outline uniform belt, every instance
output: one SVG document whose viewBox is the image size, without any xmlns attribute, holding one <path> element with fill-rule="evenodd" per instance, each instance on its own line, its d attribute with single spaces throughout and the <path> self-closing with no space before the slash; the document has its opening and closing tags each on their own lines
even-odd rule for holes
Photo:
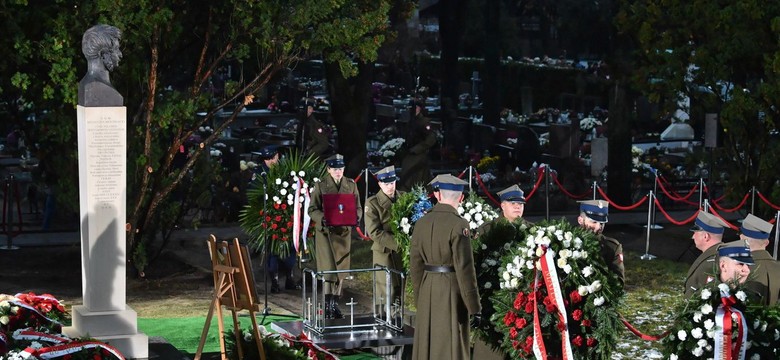
<svg viewBox="0 0 780 360">
<path fill-rule="evenodd" d="M 426 264 L 424 268 L 425 271 L 429 272 L 444 273 L 448 273 L 455 272 L 455 270 L 454 266 L 446 265 L 430 265 Z"/>
</svg>

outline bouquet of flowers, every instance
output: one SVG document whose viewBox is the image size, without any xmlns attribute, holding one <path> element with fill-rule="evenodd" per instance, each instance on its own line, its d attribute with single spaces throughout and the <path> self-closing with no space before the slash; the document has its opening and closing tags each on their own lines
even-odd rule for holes
<svg viewBox="0 0 780 360">
<path fill-rule="evenodd" d="M 69 315 L 60 301 L 49 294 L 35 295 L 37 294 L 31 293 L 20 293 L 13 296 L 10 295 L 0 294 L 0 330 L 11 331 L 15 329 L 32 327 L 33 328 L 42 328 L 57 332 L 61 331 L 62 326 L 68 326 L 70 320 Z"/>
<path fill-rule="evenodd" d="M 281 158 L 278 163 L 269 170 L 266 179 L 267 183 L 263 184 L 263 177 L 258 177 L 252 184 L 252 188 L 247 190 L 248 204 L 242 211 L 239 217 L 240 224 L 246 233 L 250 235 L 250 244 L 255 248 L 263 248 L 268 240 L 270 253 L 285 258 L 295 250 L 292 240 L 295 228 L 295 206 L 300 210 L 299 219 L 306 219 L 308 191 L 324 175 L 324 164 L 312 155 L 306 157 L 294 151 L 288 156 Z M 307 238 L 300 241 L 309 241 L 313 235 L 313 231 L 306 231 Z M 307 230 L 313 229 L 313 224 L 309 223 Z M 306 220 L 300 221 L 305 224 Z M 299 223 L 302 230 L 303 225 Z"/>
<path fill-rule="evenodd" d="M 500 158 L 499 156 L 485 156 L 478 161 L 477 168 L 478 172 L 489 172 L 494 170 L 497 168 Z"/>
<path fill-rule="evenodd" d="M 695 293 L 693 297 L 676 309 L 675 319 L 669 335 L 662 342 L 664 356 L 669 359 L 727 358 L 764 359 L 776 359 L 780 354 L 780 313 L 780 306 L 776 305 L 771 307 L 749 305 L 750 300 L 740 284 L 733 282 L 723 283 L 714 280 Z M 718 346 L 731 343 L 729 347 Z M 740 357 L 740 352 L 744 353 L 744 357 Z"/>
<path fill-rule="evenodd" d="M 524 230 L 520 230 L 518 236 L 505 252 L 499 271 L 501 275 L 500 287 L 490 299 L 496 312 L 490 319 L 503 335 L 502 349 L 513 358 L 532 358 L 543 352 L 549 357 L 561 358 L 565 352 L 571 358 L 609 358 L 622 327 L 616 309 L 623 297 L 623 290 L 616 275 L 610 272 L 600 254 L 601 245 L 593 232 L 573 226 L 564 220 L 540 223 Z"/>
<path fill-rule="evenodd" d="M 394 162 L 394 159 L 402 157 L 401 156 L 402 149 L 405 143 L 405 139 L 401 138 L 392 138 L 386 142 L 379 148 L 378 152 L 386 159 L 390 162 Z"/>
<path fill-rule="evenodd" d="M 393 235 L 399 246 L 398 253 L 403 261 L 404 269 L 409 270 L 409 252 L 411 236 L 413 229 L 415 223 L 433 206 L 424 188 L 420 186 L 413 188 L 411 191 L 400 195 L 391 208 L 391 223 L 393 231 Z"/>
<path fill-rule="evenodd" d="M 483 224 L 497 218 L 499 214 L 494 210 L 481 198 L 474 193 L 470 193 L 467 199 L 463 202 L 460 205 L 457 209 L 459 215 L 469 222 L 469 229 L 474 230 Z"/>
<path fill-rule="evenodd" d="M 338 359 L 336 356 L 323 347 L 316 345 L 302 333 L 298 336 L 293 336 L 270 332 L 263 326 L 259 326 L 258 331 L 262 339 L 263 347 L 267 359 L 282 360 L 334 360 Z M 224 337 L 226 342 L 227 355 L 228 359 L 235 360 L 241 359 L 250 360 L 256 360 L 260 359 L 253 332 L 248 329 L 241 329 L 241 341 L 243 353 L 243 358 L 239 357 L 238 350 L 232 333 L 226 333 Z"/>
<path fill-rule="evenodd" d="M 595 127 L 603 125 L 602 124 L 602 122 L 594 117 L 590 116 L 580 120 L 580 129 L 584 131 L 588 132 L 595 128 Z"/>
</svg>

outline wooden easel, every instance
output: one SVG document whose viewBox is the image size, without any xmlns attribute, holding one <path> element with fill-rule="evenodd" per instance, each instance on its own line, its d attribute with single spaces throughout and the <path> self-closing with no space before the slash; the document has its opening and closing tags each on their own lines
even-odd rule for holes
<svg viewBox="0 0 780 360">
<path fill-rule="evenodd" d="M 226 241 L 217 242 L 215 235 L 211 235 L 207 243 L 212 261 L 214 285 L 214 293 L 194 360 L 200 360 L 213 316 L 216 311 L 218 321 L 221 359 L 227 360 L 222 310 L 223 306 L 230 310 L 232 316 L 235 340 L 240 360 L 244 358 L 243 350 L 241 344 L 242 339 L 237 315 L 237 311 L 248 310 L 253 325 L 252 329 L 261 360 L 266 360 L 265 354 L 257 323 L 256 314 L 260 308 L 257 299 L 254 277 L 246 245 L 242 246 L 236 237 L 230 243 Z"/>
</svg>

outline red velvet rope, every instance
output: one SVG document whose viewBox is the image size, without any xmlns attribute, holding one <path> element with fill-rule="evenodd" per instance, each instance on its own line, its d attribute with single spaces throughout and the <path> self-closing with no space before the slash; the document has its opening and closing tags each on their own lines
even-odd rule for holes
<svg viewBox="0 0 780 360">
<path fill-rule="evenodd" d="M 718 203 L 713 200 L 711 201 L 712 205 L 720 211 L 728 213 L 730 213 L 740 209 L 744 206 L 749 196 L 749 193 L 746 193 L 742 200 L 736 207 L 732 208 L 725 208 L 721 207 Z"/>
<path fill-rule="evenodd" d="M 359 181 L 361 178 L 364 172 L 362 170 L 361 173 L 353 179 L 355 182 L 359 182 Z"/>
<path fill-rule="evenodd" d="M 601 195 L 610 205 L 619 210 L 624 210 L 622 211 L 630 210 L 634 209 L 640 206 L 646 202 L 648 197 L 646 196 L 636 203 L 628 206 L 622 206 L 615 203 L 615 202 L 608 198 L 607 194 L 599 187 L 596 188 Z"/>
<path fill-rule="evenodd" d="M 715 207 L 711 207 L 710 209 L 714 215 L 721 219 L 722 221 L 732 229 L 734 230 L 738 230 L 740 228 L 732 224 L 721 216 L 716 210 Z"/>
<path fill-rule="evenodd" d="M 481 179 L 480 175 L 476 169 L 475 169 L 474 173 L 475 173 L 478 185 L 479 185 L 482 190 L 492 202 L 498 206 L 500 206 L 500 202 L 498 201 L 494 198 L 492 196 L 485 185 Z"/>
<path fill-rule="evenodd" d="M 780 210 L 780 206 L 775 205 L 771 203 L 768 199 L 764 197 L 762 193 L 759 191 L 755 192 L 758 194 L 759 198 L 772 208 L 776 210 Z"/>
<path fill-rule="evenodd" d="M 554 172 L 552 175 L 553 179 L 556 184 L 564 194 L 571 198 L 576 199 L 583 199 L 589 196 L 591 192 L 589 191 L 581 195 L 575 195 L 567 191 L 559 181 L 556 174 Z"/>
<path fill-rule="evenodd" d="M 655 197 L 654 202 L 656 206 L 667 219 L 668 220 L 673 224 L 680 226 L 687 224 L 693 221 L 694 221 L 698 214 L 698 210 L 690 217 L 682 221 L 678 221 L 672 218 L 662 207 L 660 203 L 657 198 L 656 199 Z"/>
<path fill-rule="evenodd" d="M 638 330 L 623 317 L 622 314 L 618 314 L 620 317 L 621 321 L 631 333 L 632 333 L 643 340 L 650 341 L 658 341 L 666 337 L 670 334 L 670 329 L 658 335 L 647 335 Z"/>
<path fill-rule="evenodd" d="M 358 235 L 362 240 L 367 241 L 373 240 L 371 238 L 365 235 L 359 226 L 355 226 L 356 232 L 357 230 Z"/>
<path fill-rule="evenodd" d="M 466 173 L 470 167 L 466 169 L 461 172 L 457 177 L 461 179 L 463 178 L 463 177 Z"/>
<path fill-rule="evenodd" d="M 537 171 L 537 180 L 533 188 L 526 197 L 526 201 L 530 200 L 531 198 L 536 192 L 538 190 L 543 179 L 543 174 L 544 170 L 540 167 Z"/>
<path fill-rule="evenodd" d="M 687 195 L 681 196 L 674 192 L 670 193 L 666 188 L 661 180 L 659 180 L 663 178 L 658 177 L 656 181 L 663 193 L 673 201 L 683 201 L 692 205 L 697 205 L 687 200 L 695 193 L 698 188 L 698 184 L 694 185 L 694 187 L 689 191 Z"/>
</svg>

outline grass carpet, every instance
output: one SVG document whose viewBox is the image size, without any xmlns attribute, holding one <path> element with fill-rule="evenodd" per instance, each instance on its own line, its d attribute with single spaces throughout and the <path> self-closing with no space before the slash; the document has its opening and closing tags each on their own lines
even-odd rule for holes
<svg viewBox="0 0 780 360">
<path fill-rule="evenodd" d="M 206 318 L 202 317 L 185 317 L 181 318 L 138 318 L 138 329 L 148 336 L 157 336 L 165 338 L 170 344 L 182 352 L 192 355 L 196 353 L 201 334 Z M 211 323 L 204 347 L 204 353 L 212 353 L 219 352 L 219 344 L 217 320 L 215 316 Z M 381 358 L 369 353 L 355 353 L 341 356 L 340 358 L 346 360 L 372 360 Z M 269 331 L 271 322 L 292 321 L 286 317 L 267 316 L 262 323 Z M 240 325 L 242 329 L 251 328 L 251 319 L 247 316 L 239 316 Z M 232 331 L 232 320 L 228 312 L 224 319 L 226 331 Z M 263 316 L 258 316 L 258 323 L 263 320 Z"/>
</svg>

